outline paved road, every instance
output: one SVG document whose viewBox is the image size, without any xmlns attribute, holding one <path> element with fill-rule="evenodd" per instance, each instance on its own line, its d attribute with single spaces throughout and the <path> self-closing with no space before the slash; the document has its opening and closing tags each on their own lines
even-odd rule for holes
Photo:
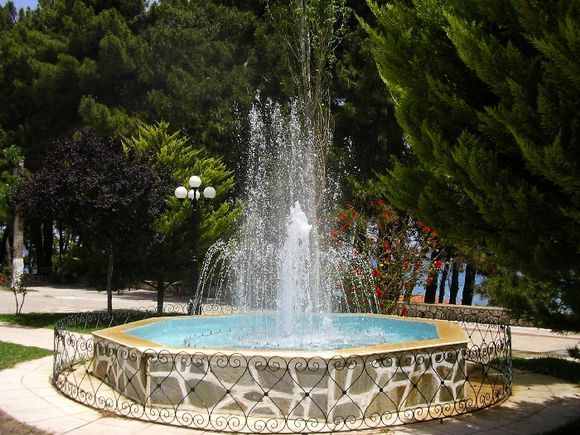
<svg viewBox="0 0 580 435">
<path fill-rule="evenodd" d="M 46 285 L 29 286 L 29 290 L 25 300 L 22 312 L 69 312 L 103 310 L 107 308 L 107 296 L 106 291 L 99 291 L 94 288 L 67 286 L 58 287 Z M 151 308 L 156 307 L 156 292 L 152 290 L 136 289 L 130 289 L 113 293 L 113 309 L 125 309 L 146 307 Z M 13 313 L 15 308 L 14 295 L 9 291 L 0 291 L 0 313 Z M 164 300 L 168 303 L 186 303 L 188 296 L 179 296 L 169 293 Z"/>
</svg>

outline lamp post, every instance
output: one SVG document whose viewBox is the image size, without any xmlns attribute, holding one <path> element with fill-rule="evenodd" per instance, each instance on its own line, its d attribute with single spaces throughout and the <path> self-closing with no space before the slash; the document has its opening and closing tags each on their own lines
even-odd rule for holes
<svg viewBox="0 0 580 435">
<path fill-rule="evenodd" d="M 191 259 L 192 263 L 192 274 L 191 293 L 188 308 L 188 314 L 200 314 L 201 306 L 201 301 L 196 301 L 194 305 L 194 299 L 199 277 L 198 278 L 196 249 L 199 236 L 199 207 L 198 202 L 201 196 L 210 199 L 215 198 L 216 194 L 215 188 L 208 186 L 204 188 L 203 193 L 199 191 L 203 180 L 198 176 L 194 175 L 189 178 L 189 191 L 185 186 L 180 186 L 175 189 L 175 196 L 179 199 L 183 201 L 187 198 L 189 198 L 193 213 L 193 240 L 192 255 Z"/>
</svg>

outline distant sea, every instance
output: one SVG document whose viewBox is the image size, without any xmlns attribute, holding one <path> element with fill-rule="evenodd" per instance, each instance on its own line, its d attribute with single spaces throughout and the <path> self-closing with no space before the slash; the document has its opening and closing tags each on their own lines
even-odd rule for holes
<svg viewBox="0 0 580 435">
<path fill-rule="evenodd" d="M 472 303 L 472 305 L 483 306 L 488 306 L 489 304 L 488 299 L 484 296 L 474 293 Z M 459 277 L 459 291 L 457 297 L 457 304 L 461 304 L 463 288 L 465 277 L 465 272 L 460 272 Z M 446 283 L 444 300 L 446 304 L 449 299 L 449 290 L 451 278 L 449 273 Z M 413 295 L 425 295 L 425 287 L 416 286 L 413 290 Z M 476 274 L 476 285 L 484 281 L 484 277 Z M 436 297 L 438 299 L 438 292 Z"/>
</svg>

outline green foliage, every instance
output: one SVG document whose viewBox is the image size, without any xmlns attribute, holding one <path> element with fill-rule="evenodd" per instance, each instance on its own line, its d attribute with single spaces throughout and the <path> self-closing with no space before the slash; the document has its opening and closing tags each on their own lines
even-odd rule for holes
<svg viewBox="0 0 580 435">
<path fill-rule="evenodd" d="M 403 134 L 395 119 L 392 99 L 383 84 L 376 70 L 376 66 L 371 53 L 371 46 L 364 31 L 355 19 L 351 18 L 349 22 L 349 29 L 337 50 L 337 59 L 335 77 L 333 84 L 334 147 L 333 154 L 338 154 L 345 163 L 345 169 L 352 182 L 345 191 L 347 195 L 355 188 L 354 184 L 375 179 L 374 172 L 382 172 L 393 165 L 393 160 L 405 159 L 406 152 L 403 141 Z M 365 12 L 361 6 L 351 2 L 357 15 Z M 352 197 L 359 197 L 354 192 Z"/>
<path fill-rule="evenodd" d="M 578 330 L 578 325 L 572 312 L 568 311 L 568 306 L 574 306 L 580 302 L 570 299 L 580 297 L 577 293 L 563 293 L 561 289 L 548 282 L 538 281 L 520 273 L 511 273 L 505 270 L 488 276 L 481 286 L 483 293 L 488 297 L 490 304 L 509 308 L 511 318 L 522 318 L 541 326 L 549 327 L 560 330 Z"/>
<path fill-rule="evenodd" d="M 21 175 L 15 174 L 14 169 L 22 166 L 24 162 L 24 157 L 20 148 L 13 145 L 3 149 L 0 158 L 0 166 L 1 170 L 0 175 L 0 222 L 7 222 L 12 215 L 14 206 L 13 201 L 13 193 L 18 186 L 21 180 Z"/>
<path fill-rule="evenodd" d="M 148 112 L 145 118 L 148 122 L 165 120 L 175 129 L 179 129 L 213 152 L 225 154 L 229 160 L 235 161 L 230 144 L 237 128 L 234 108 L 236 104 L 244 114 L 249 107 L 255 91 L 254 87 L 248 85 L 253 72 L 248 66 L 251 56 L 252 35 L 255 27 L 255 14 L 209 1 L 169 0 L 152 4 L 148 14 L 148 24 L 141 36 L 144 46 L 140 75 L 146 90 L 144 104 Z"/>
<path fill-rule="evenodd" d="M 362 49 L 362 34 L 350 11 L 350 6 L 360 14 L 362 7 L 357 2 L 312 0 L 303 2 L 287 2 L 212 0 L 166 0 L 145 5 L 141 0 L 94 1 L 90 0 L 52 0 L 40 2 L 39 8 L 17 15 L 10 2 L 0 10 L 0 147 L 16 144 L 27 158 L 28 170 L 37 171 L 56 140 L 88 125 L 98 136 L 130 137 L 136 134 L 138 124 L 165 121 L 174 129 L 192 138 L 212 156 L 220 155 L 231 169 L 238 165 L 239 147 L 244 147 L 239 119 L 245 116 L 257 89 L 269 96 L 285 100 L 298 94 L 287 65 L 291 56 L 283 39 L 296 45 L 296 29 L 286 18 L 297 20 L 307 19 L 312 35 L 310 74 L 312 87 L 318 95 L 312 100 L 323 105 L 325 116 L 333 110 L 340 128 L 335 140 L 339 154 L 347 156 L 343 160 L 358 160 L 352 166 L 360 168 L 359 177 L 364 179 L 375 169 L 384 167 L 391 153 L 398 153 L 401 144 L 399 131 L 395 130 L 389 108 L 385 108 L 376 87 L 377 75 L 372 69 L 372 61 Z M 238 208 L 225 193 L 218 192 L 219 206 L 211 210 L 203 208 L 201 252 L 216 238 L 231 230 Z M 215 186 L 219 185 L 222 170 L 218 164 L 208 163 L 208 167 L 184 171 L 175 181 L 183 184 L 190 173 L 202 173 Z M 187 212 L 183 210 L 175 216 L 185 238 L 189 229 Z M 26 224 L 52 226 L 50 214 Z M 0 222 L 8 222 L 11 207 L 2 206 Z M 299 57 L 292 57 L 294 68 L 307 65 Z M 67 267 L 77 263 L 75 255 L 67 257 Z M 7 187 L 2 183 L 3 198 L 9 198 Z M 158 222 L 177 229 L 169 219 Z M 346 150 L 351 141 L 355 152 L 349 155 Z M 331 126 L 336 121 L 327 116 L 324 121 Z M 281 12 L 279 23 L 271 19 Z M 230 191 L 224 180 L 223 192 Z"/>
<path fill-rule="evenodd" d="M 18 363 L 44 357 L 52 354 L 53 352 L 49 350 L 35 347 L 31 347 L 10 343 L 0 341 L 0 370 L 7 369 L 13 367 Z"/>
<path fill-rule="evenodd" d="M 18 203 L 28 219 L 43 218 L 56 221 L 79 236 L 84 248 L 92 249 L 109 254 L 113 252 L 119 256 L 118 260 L 136 258 L 134 254 L 154 237 L 153 225 L 164 205 L 163 201 L 166 185 L 147 166 L 130 163 L 120 151 L 118 145 L 110 139 L 100 139 L 87 131 L 77 133 L 76 139 L 66 138 L 56 143 L 55 148 L 47 157 L 41 169 L 17 191 Z M 118 267 L 116 273 L 124 269 Z M 117 261 L 119 267 L 124 263 Z M 132 267 L 126 267 L 126 273 Z M 44 195 L 37 195 L 41 190 Z"/>
<path fill-rule="evenodd" d="M 4 143 L 14 143 L 24 148 L 27 157 L 33 157 L 31 163 L 37 163 L 42 157 L 42 150 L 55 139 L 82 125 L 88 125 L 105 135 L 118 134 L 121 126 L 127 124 L 126 119 L 134 114 L 137 102 L 141 96 L 137 70 L 139 55 L 142 51 L 141 44 L 136 35 L 137 22 L 144 11 L 143 2 L 109 2 L 98 4 L 85 0 L 56 0 L 24 14 L 8 29 L 0 33 L 0 84 L 0 98 L 3 102 L 0 112 L 0 130 L 4 131 Z M 130 8 L 123 6 L 130 3 L 134 5 Z"/>
<path fill-rule="evenodd" d="M 567 349 L 568 354 L 570 357 L 580 361 L 580 349 L 577 344 L 575 346 L 568 348 Z"/>
<path fill-rule="evenodd" d="M 8 30 L 13 26 L 16 20 L 18 14 L 15 6 L 12 1 L 8 0 L 4 5 L 0 5 L 0 31 Z"/>
<path fill-rule="evenodd" d="M 429 0 L 396 1 L 381 7 L 370 3 L 378 24 L 375 28 L 365 25 L 373 44 L 373 52 L 379 71 L 395 103 L 397 118 L 418 161 L 399 165 L 382 179 L 390 198 L 397 207 L 418 209 L 421 216 L 453 243 L 477 246 L 491 254 L 500 264 L 533 280 L 553 285 L 551 306 L 560 304 L 560 313 L 580 313 L 580 269 L 580 221 L 578 115 L 580 108 L 580 89 L 576 74 L 580 69 L 578 46 L 580 30 L 574 25 L 580 13 L 580 1 L 537 2 L 530 0 L 491 1 Z"/>
<path fill-rule="evenodd" d="M 240 207 L 230 202 L 229 197 L 234 186 L 233 174 L 226 167 L 220 158 L 208 157 L 205 150 L 193 147 L 189 139 L 178 132 L 170 132 L 168 123 L 162 122 L 153 125 L 140 124 L 135 135 L 124 140 L 123 147 L 125 152 L 134 162 L 146 165 L 160 176 L 170 176 L 171 188 L 166 194 L 167 207 L 155 222 L 156 235 L 152 244 L 147 251 L 147 258 L 141 257 L 149 277 L 162 281 L 173 281 L 189 269 L 186 266 L 190 256 L 191 242 L 195 243 L 196 256 L 202 259 L 207 248 L 219 238 L 227 238 L 234 227 L 233 223 L 239 217 Z M 216 198 L 209 200 L 200 199 L 200 240 L 193 240 L 192 208 L 184 206 L 173 194 L 173 188 L 179 185 L 187 185 L 189 178 L 193 173 L 201 177 L 204 186 L 211 185 L 216 189 Z"/>
</svg>

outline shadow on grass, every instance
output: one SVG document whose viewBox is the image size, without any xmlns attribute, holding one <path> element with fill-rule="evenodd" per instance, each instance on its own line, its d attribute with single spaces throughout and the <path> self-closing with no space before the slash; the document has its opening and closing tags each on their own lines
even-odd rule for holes
<svg viewBox="0 0 580 435">
<path fill-rule="evenodd" d="M 35 328 L 53 328 L 56 321 L 75 313 L 23 313 L 19 315 L 11 314 L 0 314 L 0 322 L 6 322 L 12 325 Z"/>
<path fill-rule="evenodd" d="M 539 358 L 532 358 L 528 359 L 518 358 L 513 358 L 513 367 L 518 369 L 555 377 L 569 383 L 580 384 L 580 362 L 571 361 L 559 358 L 549 357 L 543 357 Z"/>
</svg>

